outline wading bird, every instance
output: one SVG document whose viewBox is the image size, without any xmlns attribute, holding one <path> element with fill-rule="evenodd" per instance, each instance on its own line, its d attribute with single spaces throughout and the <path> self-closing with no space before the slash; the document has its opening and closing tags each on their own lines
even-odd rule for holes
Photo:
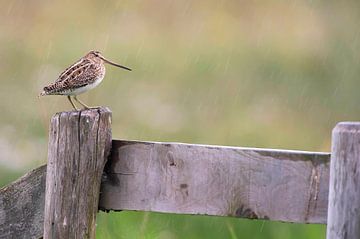
<svg viewBox="0 0 360 239">
<path fill-rule="evenodd" d="M 131 69 L 121 65 L 115 63 L 103 57 L 99 51 L 90 51 L 86 55 L 62 72 L 58 78 L 55 82 L 43 88 L 43 90 L 39 96 L 52 95 L 66 95 L 71 104 L 75 110 L 79 110 L 73 102 L 71 96 L 80 104 L 86 109 L 92 108 L 77 99 L 77 95 L 81 94 L 96 87 L 98 85 L 99 85 L 104 78 L 105 74 L 105 67 L 104 63 L 106 63 L 131 71 Z"/>
</svg>

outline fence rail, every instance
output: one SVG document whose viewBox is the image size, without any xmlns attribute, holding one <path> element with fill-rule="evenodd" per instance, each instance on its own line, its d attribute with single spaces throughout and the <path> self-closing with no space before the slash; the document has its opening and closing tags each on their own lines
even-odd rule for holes
<svg viewBox="0 0 360 239">
<path fill-rule="evenodd" d="M 186 214 L 195 214 L 238 217 L 253 219 L 260 219 L 302 223 L 327 223 L 330 169 L 330 153 L 236 147 L 119 140 L 112 140 L 111 153 L 101 177 L 101 185 L 98 201 L 98 208 L 105 211 L 131 210 Z M 55 211 L 58 206 L 49 200 L 49 196 L 59 195 L 58 191 L 48 192 L 53 186 L 46 186 L 46 166 L 41 166 L 0 190 L 0 238 L 41 238 L 44 232 L 44 205 Z M 92 166 L 84 166 L 89 170 L 102 168 L 91 163 L 99 155 L 106 155 L 106 142 L 100 149 L 88 136 L 84 138 L 76 136 L 80 131 L 90 135 L 95 132 L 99 133 L 99 125 L 93 124 L 101 118 L 101 110 L 98 115 L 68 113 L 58 116 L 59 121 L 70 123 L 75 130 L 65 130 L 61 127 L 70 128 L 57 122 L 50 132 L 49 154 L 50 170 L 61 170 L 71 175 L 82 167 L 80 163 L 76 167 L 69 162 L 89 162 Z M 337 149 L 338 154 L 350 161 L 354 176 L 352 180 L 358 183 L 358 163 L 353 163 L 358 160 L 360 148 L 358 137 L 359 129 L 352 128 L 347 131 L 353 139 L 345 142 L 351 155 L 347 155 Z M 75 188 L 71 183 L 78 185 L 84 184 L 83 175 L 78 173 L 78 178 L 64 177 L 56 184 L 59 190 Z M 57 238 L 60 229 L 55 228 L 58 223 L 64 223 L 64 217 L 60 220 L 55 217 L 48 219 L 45 212 L 45 223 L 50 229 L 45 238 Z M 67 156 L 55 157 L 53 161 L 50 159 L 54 153 L 51 142 L 66 148 Z M 76 200 L 79 192 L 70 189 L 62 198 L 71 198 Z M 330 237 L 338 232 L 337 226 L 333 225 L 330 233 L 328 228 L 328 238 L 347 238 L 345 237 Z M 356 229 L 343 227 L 342 231 L 356 236 L 348 238 L 357 238 Z M 336 204 L 338 186 L 333 189 L 330 201 Z M 345 195 L 350 194 L 348 189 L 343 189 L 342 200 L 349 201 Z M 75 143 L 68 140 L 74 136 L 78 141 L 74 149 L 68 148 Z M 341 209 L 360 206 L 343 203 Z M 333 221 L 338 217 L 335 209 L 331 207 Z M 80 147 L 84 148 L 78 152 L 79 156 L 69 153 Z M 97 199 L 90 202 L 79 202 L 85 205 L 97 204 Z M 95 215 L 91 222 L 85 220 L 81 225 L 92 225 Z M 359 219 L 358 211 L 350 210 L 356 214 L 351 215 Z M 79 157 L 84 157 L 84 152 L 95 152 L 87 155 L 79 161 Z M 52 138 L 51 134 L 61 134 L 65 135 Z M 85 132 L 81 122 L 87 125 Z M 346 183 L 347 177 L 339 178 Z M 353 201 L 357 202 L 358 198 L 355 194 Z M 66 161 L 58 167 L 60 160 Z M 74 119 L 72 123 L 64 119 Z M 335 220 L 337 224 L 344 218 Z M 75 232 L 66 231 L 67 235 Z M 95 238 L 92 234 L 87 238 Z M 342 139 L 346 138 L 342 133 Z"/>
<path fill-rule="evenodd" d="M 265 219 L 289 222 L 314 223 L 326 223 L 330 155 L 326 153 L 318 153 L 282 150 L 230 147 L 173 143 L 140 142 L 134 141 L 122 141 L 114 140 L 111 159 L 105 169 L 105 180 L 102 186 L 100 198 L 100 207 L 109 210 L 135 210 L 165 212 L 187 214 L 196 214 L 241 217 L 256 219 Z"/>
<path fill-rule="evenodd" d="M 112 153 L 103 173 L 100 194 L 99 208 L 104 211 L 113 210 L 129 210 L 192 214 L 243 217 L 243 218 L 277 220 L 287 222 L 314 223 L 326 223 L 330 155 L 326 153 L 320 153 L 296 151 L 215 146 L 174 143 L 168 143 L 113 140 Z M 43 232 L 45 193 L 46 166 L 41 166 L 10 185 L 0 190 L 0 214 L 3 220 L 0 226 L 0 238 L 10 234 L 20 238 L 24 235 L 30 235 L 35 238 L 40 238 Z"/>
</svg>

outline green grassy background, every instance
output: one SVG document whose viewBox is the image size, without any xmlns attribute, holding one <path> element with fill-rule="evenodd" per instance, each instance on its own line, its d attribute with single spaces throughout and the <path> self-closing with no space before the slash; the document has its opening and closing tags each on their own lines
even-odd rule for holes
<svg viewBox="0 0 360 239">
<path fill-rule="evenodd" d="M 113 112 L 113 134 L 114 138 L 276 148 L 329 151 L 331 143 L 331 130 L 338 121 L 359 120 L 360 51 L 360 5 L 358 1 L 274 1 L 172 1 L 80 1 L 0 0 L 0 111 L 0 185 L 5 185 L 30 169 L 46 162 L 48 125 L 50 117 L 56 112 L 71 109 L 65 97 L 36 98 L 42 87 L 55 79 L 63 69 L 93 48 L 99 50 L 108 58 L 132 68 L 132 73 L 108 66 L 105 80 L 98 88 L 79 97 L 90 105 L 107 105 Z M 290 224 L 227 218 L 133 212 L 100 213 L 97 222 L 97 238 L 306 238 L 325 238 L 325 226 Z"/>
</svg>

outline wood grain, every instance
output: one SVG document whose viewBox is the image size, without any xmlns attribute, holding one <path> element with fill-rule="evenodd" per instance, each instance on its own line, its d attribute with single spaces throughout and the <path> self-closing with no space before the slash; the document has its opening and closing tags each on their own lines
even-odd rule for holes
<svg viewBox="0 0 360 239">
<path fill-rule="evenodd" d="M 132 210 L 164 212 L 186 214 L 195 214 L 242 217 L 252 219 L 267 219 L 288 222 L 311 223 L 326 223 L 330 154 L 326 153 L 216 146 L 196 145 L 176 143 L 167 143 L 113 140 L 112 152 L 102 177 L 99 208 L 106 211 L 113 210 Z M 0 233 L 0 238 L 38 238 L 42 236 L 45 187 L 45 166 L 42 166 L 10 185 L 0 189 Z"/>
<path fill-rule="evenodd" d="M 113 141 L 111 159 L 106 166 L 101 189 L 100 208 L 107 210 L 135 210 L 190 214 L 196 214 L 241 217 L 255 219 L 265 219 L 289 222 L 314 223 L 326 223 L 328 195 L 329 165 L 329 154 L 294 151 L 232 147 L 167 143 L 119 141 Z"/>
<path fill-rule="evenodd" d="M 95 220 L 98 207 L 98 203 L 101 178 L 105 163 L 110 152 L 111 138 L 111 131 L 110 127 L 111 113 L 108 109 L 104 108 L 89 110 L 57 113 L 52 119 L 50 133 L 46 185 L 44 223 L 44 238 L 95 238 Z"/>
<path fill-rule="evenodd" d="M 360 122 L 343 122 L 345 123 L 340 123 L 334 128 L 332 136 L 332 152 L 330 174 L 329 207 L 328 212 L 329 214 L 327 232 L 327 239 L 356 239 L 360 238 Z"/>
<path fill-rule="evenodd" d="M 43 228 L 45 189 L 46 165 L 45 165 L 29 172 L 18 180 L 7 186 L 0 189 L 0 239 L 7 239 L 12 238 L 17 239 L 36 239 L 41 237 L 43 233 Z"/>
</svg>

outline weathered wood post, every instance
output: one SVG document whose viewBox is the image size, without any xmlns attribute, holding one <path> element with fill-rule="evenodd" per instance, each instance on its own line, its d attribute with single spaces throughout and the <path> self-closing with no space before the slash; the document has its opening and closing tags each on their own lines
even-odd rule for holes
<svg viewBox="0 0 360 239">
<path fill-rule="evenodd" d="M 344 122 L 336 125 L 332 134 L 332 149 L 330 171 L 329 200 L 328 212 L 327 235 L 327 239 L 360 239 L 360 122 Z"/>
<path fill-rule="evenodd" d="M 95 226 L 96 214 L 98 209 L 99 191 L 103 169 L 110 151 L 111 143 L 111 113 L 109 109 L 105 108 L 87 110 L 57 113 L 52 117 L 49 138 L 48 160 L 46 182 L 45 202 L 44 225 L 44 239 L 71 238 L 95 238 Z"/>
</svg>

